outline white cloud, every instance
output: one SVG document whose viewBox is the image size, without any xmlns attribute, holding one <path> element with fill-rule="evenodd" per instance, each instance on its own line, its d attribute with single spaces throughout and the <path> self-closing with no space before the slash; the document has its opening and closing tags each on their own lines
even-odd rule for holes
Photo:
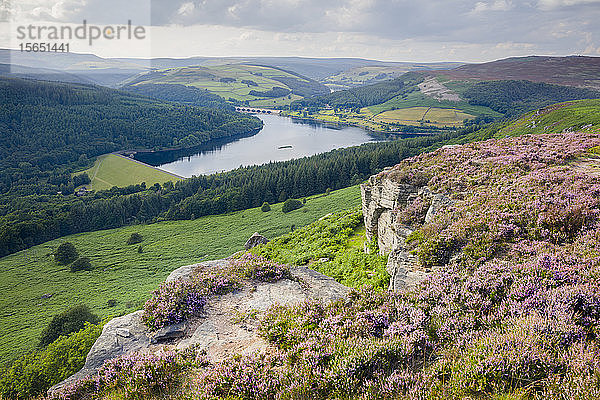
<svg viewBox="0 0 600 400">
<path fill-rule="evenodd" d="M 194 3 L 190 2 L 186 2 L 188 3 L 182 3 L 177 12 L 180 15 L 185 17 L 190 15 L 194 12 L 195 8 L 195 7 Z"/>
<path fill-rule="evenodd" d="M 537 7 L 543 10 L 551 10 L 563 7 L 567 7 L 571 6 L 591 4 L 600 4 L 600 0 L 538 0 Z"/>
<path fill-rule="evenodd" d="M 157 47 L 183 56 L 196 54 L 241 55 L 247 54 L 345 56 L 418 60 L 471 60 L 505 55 L 510 56 L 530 53 L 547 54 L 594 54 L 600 42 L 600 0 L 282 0 L 12 0 L 10 14 L 21 20 L 47 20 L 64 23 L 81 23 L 83 19 L 95 24 L 124 24 L 130 18 L 134 24 L 153 25 L 157 33 L 152 37 Z"/>
<path fill-rule="evenodd" d="M 471 11 L 471 14 L 477 14 L 482 13 L 488 11 L 507 11 L 512 9 L 513 5 L 512 1 L 508 0 L 496 0 L 493 2 L 477 2 L 474 7 Z"/>
</svg>

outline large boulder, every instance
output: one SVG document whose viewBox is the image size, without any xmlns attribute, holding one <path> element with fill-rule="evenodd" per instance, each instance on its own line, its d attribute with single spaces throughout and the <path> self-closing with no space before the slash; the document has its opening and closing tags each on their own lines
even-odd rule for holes
<svg viewBox="0 0 600 400">
<path fill-rule="evenodd" d="M 248 250 L 254 247 L 259 245 L 268 243 L 269 241 L 268 239 L 261 235 L 257 232 L 255 232 L 247 241 L 244 246 L 245 249 Z"/>
<path fill-rule="evenodd" d="M 232 354 L 240 354 L 266 350 L 269 344 L 256 334 L 259 315 L 275 304 L 291 305 L 308 300 L 330 302 L 345 297 L 350 289 L 340 284 L 331 278 L 304 267 L 291 267 L 291 279 L 283 279 L 273 283 L 256 282 L 248 283 L 240 290 L 220 296 L 214 296 L 208 299 L 203 315 L 189 320 L 183 323 L 167 327 L 156 332 L 150 332 L 141 320 L 142 310 L 109 321 L 96 341 L 88 355 L 84 367 L 78 373 L 51 388 L 52 392 L 76 380 L 94 374 L 105 361 L 135 351 L 156 351 L 165 347 L 183 349 L 191 346 L 206 351 L 209 358 L 214 361 L 219 361 Z M 169 275 L 167 281 L 182 279 L 189 280 L 193 274 L 212 268 L 227 268 L 230 260 L 224 259 L 180 267 Z"/>
</svg>

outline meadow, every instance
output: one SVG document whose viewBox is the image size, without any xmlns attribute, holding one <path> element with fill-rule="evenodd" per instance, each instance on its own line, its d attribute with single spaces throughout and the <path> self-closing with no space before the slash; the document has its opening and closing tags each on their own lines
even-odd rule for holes
<svg viewBox="0 0 600 400">
<path fill-rule="evenodd" d="M 449 109 L 430 107 L 410 107 L 412 108 L 399 109 L 387 111 L 381 113 L 374 116 L 373 119 L 378 122 L 391 123 L 400 123 L 408 125 L 432 124 L 439 127 L 450 126 L 462 126 L 465 119 L 472 119 L 476 116 L 454 109 Z"/>
<path fill-rule="evenodd" d="M 90 189 L 95 191 L 109 189 L 114 186 L 123 187 L 139 184 L 143 182 L 149 187 L 157 183 L 162 184 L 168 181 L 175 182 L 184 178 L 164 171 L 160 170 L 126 157 L 115 154 L 107 154 L 98 157 L 92 168 L 85 171 L 90 178 L 91 182 Z"/>
<path fill-rule="evenodd" d="M 414 91 L 405 95 L 399 95 L 383 103 L 368 107 L 366 108 L 373 114 L 377 114 L 392 110 L 400 109 L 404 109 L 416 107 L 433 107 L 447 109 L 456 109 L 462 112 L 478 116 L 490 116 L 496 118 L 503 115 L 487 107 L 472 105 L 465 101 L 461 101 L 437 100 L 418 91 Z"/>
<path fill-rule="evenodd" d="M 294 89 L 302 88 L 310 92 L 316 89 L 326 90 L 326 88 L 316 82 L 292 73 L 271 67 L 257 65 L 235 64 L 207 66 L 195 66 L 160 70 L 147 77 L 140 78 L 140 82 L 133 82 L 132 86 L 138 83 L 165 84 L 181 84 L 205 89 L 227 100 L 248 101 L 250 106 L 259 107 L 274 107 L 287 105 L 294 101 L 302 98 Z M 271 90 L 274 86 L 290 90 L 289 94 L 273 98 L 250 93 L 253 91 L 258 92 L 265 92 Z"/>
<path fill-rule="evenodd" d="M 6 361 L 35 348 L 41 332 L 53 316 L 78 303 L 87 304 L 99 317 L 116 316 L 140 309 L 149 294 L 173 270 L 181 266 L 206 260 L 226 257 L 242 249 L 246 239 L 256 231 L 271 239 L 290 232 L 293 224 L 298 229 L 329 213 L 360 206 L 360 191 L 357 185 L 328 194 L 309 197 L 303 208 L 284 214 L 281 210 L 281 204 L 272 205 L 271 212 L 263 212 L 258 208 L 221 215 L 204 217 L 193 220 L 163 222 L 73 235 L 45 243 L 0 259 L 0 292 L 4 293 L 0 301 L 0 361 Z M 91 258 L 93 270 L 73 273 L 67 267 L 57 265 L 51 255 L 58 245 L 65 241 L 73 242 L 81 255 Z M 126 241 L 134 231 L 143 235 L 142 252 L 138 252 L 138 245 L 127 245 Z M 109 300 L 114 300 L 115 306 L 109 307 Z"/>
</svg>

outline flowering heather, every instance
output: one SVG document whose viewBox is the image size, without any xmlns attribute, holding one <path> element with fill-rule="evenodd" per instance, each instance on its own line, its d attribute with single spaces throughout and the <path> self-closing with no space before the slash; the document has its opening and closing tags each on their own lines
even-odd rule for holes
<svg viewBox="0 0 600 400">
<path fill-rule="evenodd" d="M 581 133 L 560 135 L 544 135 L 494 140 L 438 151 L 410 159 L 384 174 L 403 183 L 427 184 L 434 191 L 447 193 L 455 203 L 426 224 L 422 224 L 426 203 L 418 198 L 405 209 L 397 210 L 399 223 L 414 224 L 413 217 L 421 222 L 411 240 L 423 264 L 447 264 L 433 272 L 416 290 L 399 293 L 379 292 L 367 287 L 352 293 L 348 299 L 328 305 L 309 302 L 290 307 L 275 306 L 262 318 L 259 333 L 279 349 L 278 364 L 270 369 L 274 380 L 262 384 L 277 392 L 268 392 L 274 398 L 303 398 L 301 393 L 312 393 L 311 398 L 448 398 L 522 395 L 526 397 L 568 398 L 572 395 L 585 399 L 585 390 L 598 393 L 600 356 L 597 341 L 600 323 L 600 179 L 570 165 L 569 161 L 600 143 L 598 135 Z M 209 381 L 231 396 L 247 399 L 255 398 L 226 379 L 232 374 L 206 369 L 201 381 Z M 242 357 L 236 362 L 265 381 L 264 363 Z"/>
<path fill-rule="evenodd" d="M 210 269 L 210 270 L 197 273 L 193 278 L 193 283 L 197 286 L 198 290 L 208 295 L 221 295 L 241 289 L 241 278 L 236 276 L 233 271 L 223 270 L 218 270 Z"/>
<path fill-rule="evenodd" d="M 159 353 L 135 353 L 119 357 L 105 362 L 96 375 L 78 381 L 49 396 L 48 400 L 75 400 L 85 398 L 101 398 L 110 393 L 117 393 L 125 399 L 139 399 L 167 392 L 182 382 L 183 373 L 193 365 L 198 366 L 205 366 L 205 361 L 201 358 L 194 359 L 194 354 L 190 352 L 163 351 Z"/>
<path fill-rule="evenodd" d="M 145 304 L 142 319 L 147 326 L 152 330 L 156 330 L 166 326 L 182 322 L 189 318 L 190 316 L 199 314 L 206 303 L 206 299 L 201 293 L 197 285 L 192 282 L 182 280 L 178 280 L 161 284 L 159 288 L 153 292 L 152 296 Z"/>
<path fill-rule="evenodd" d="M 290 277 L 289 268 L 285 265 L 277 263 L 260 256 L 249 253 L 245 253 L 240 257 L 231 261 L 233 267 L 238 269 L 243 277 L 254 280 L 264 282 L 275 282 L 281 279 L 288 278 Z"/>
<path fill-rule="evenodd" d="M 600 143 L 600 136 L 585 133 L 491 140 L 417 156 L 383 174 L 405 183 L 427 184 L 434 191 L 447 193 L 455 202 L 426 224 L 421 221 L 426 204 L 416 199 L 407 210 L 397 210 L 405 223 L 413 216 L 421 219 L 410 241 L 423 265 L 438 265 L 417 288 L 395 293 L 364 287 L 350 293 L 348 297 L 330 304 L 309 301 L 291 306 L 272 306 L 261 318 L 257 333 L 272 345 L 268 355 L 237 356 L 213 365 L 205 365 L 193 373 L 190 396 L 195 399 L 233 398 L 238 399 L 409 399 L 484 398 L 581 399 L 600 397 L 600 178 L 568 163 L 574 158 Z M 241 278 L 271 281 L 288 276 L 289 271 L 283 266 L 250 254 L 233 261 L 233 268 Z M 208 279 L 207 287 L 228 287 Z"/>
</svg>

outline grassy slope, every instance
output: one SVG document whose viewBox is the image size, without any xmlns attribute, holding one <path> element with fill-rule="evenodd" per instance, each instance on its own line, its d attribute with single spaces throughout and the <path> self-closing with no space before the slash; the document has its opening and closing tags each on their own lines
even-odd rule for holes
<svg viewBox="0 0 600 400">
<path fill-rule="evenodd" d="M 157 223 L 74 235 L 49 242 L 0 259 L 0 320 L 0 361 L 9 359 L 33 348 L 37 343 L 40 332 L 49 322 L 52 316 L 77 303 L 86 303 L 100 316 L 118 315 L 139 309 L 150 293 L 170 272 L 180 266 L 205 260 L 225 257 L 241 249 L 246 239 L 257 230 L 270 239 L 290 231 L 291 224 L 301 227 L 328 213 L 360 206 L 360 194 L 358 186 L 332 192 L 329 196 L 317 196 L 309 199 L 305 207 L 287 214 L 281 213 L 281 204 L 274 205 L 272 211 L 263 214 L 258 208 L 223 215 L 203 217 L 195 220 Z M 95 270 L 87 272 L 70 273 L 66 267 L 57 266 L 49 254 L 63 241 L 69 241 L 75 244 L 80 253 L 91 258 Z M 124 243 L 132 232 L 138 232 L 144 236 L 143 253 L 137 253 L 137 245 L 128 246 Z M 107 308 L 108 299 L 117 299 L 117 307 Z M 41 299 L 43 294 L 54 294 L 50 299 Z"/>
<path fill-rule="evenodd" d="M 181 84 L 203 88 L 226 99 L 244 100 L 250 100 L 252 106 L 285 105 L 301 97 L 293 95 L 291 100 L 286 97 L 267 99 L 248 94 L 251 90 L 266 91 L 276 87 L 291 88 L 271 77 L 283 77 L 308 82 L 302 78 L 274 68 L 253 65 L 231 64 L 230 65 L 208 66 L 197 66 L 162 70 L 162 76 L 157 76 L 143 81 L 140 83 L 156 83 Z M 240 81 L 249 79 L 259 86 L 250 86 Z M 234 82 L 220 82 L 220 78 L 231 78 L 237 80 Z"/>
<path fill-rule="evenodd" d="M 448 109 L 456 109 L 462 112 L 478 116 L 483 115 L 489 115 L 495 117 L 501 117 L 502 115 L 486 107 L 469 105 L 466 101 L 454 102 L 456 101 L 439 101 L 431 97 L 425 95 L 420 92 L 412 92 L 405 96 L 398 96 L 391 99 L 384 103 L 367 108 L 374 114 L 378 114 L 389 110 L 410 108 L 415 107 L 434 107 Z"/>
<path fill-rule="evenodd" d="M 550 106 L 537 111 L 531 112 L 511 121 L 492 124 L 476 132 L 451 140 L 446 144 L 461 144 L 493 138 L 499 138 L 529 134 L 558 133 L 565 130 L 600 131 L 600 99 L 565 102 Z"/>
<path fill-rule="evenodd" d="M 587 126 L 585 129 L 598 129 L 600 126 L 600 99 L 593 100 L 585 100 L 562 103 L 558 105 L 549 106 L 538 112 L 531 112 L 516 120 L 508 124 L 497 132 L 496 137 L 517 136 L 524 134 L 535 133 L 556 133 L 571 129 L 575 131 Z"/>
<path fill-rule="evenodd" d="M 433 124 L 440 127 L 447 126 L 462 126 L 465 119 L 472 119 L 474 116 L 455 109 L 447 109 L 431 107 L 412 107 L 401 109 L 391 110 L 378 114 L 374 118 L 375 121 L 390 122 L 399 122 L 408 125 L 419 125 L 425 121 L 429 121 Z"/>
<path fill-rule="evenodd" d="M 91 190 L 100 190 L 109 189 L 114 186 L 124 187 L 145 182 L 148 187 L 158 183 L 162 184 L 168 181 L 174 181 L 183 179 L 175 175 L 125 157 L 114 154 L 109 154 L 98 157 L 93 167 L 86 171 L 91 180 Z"/>
</svg>

